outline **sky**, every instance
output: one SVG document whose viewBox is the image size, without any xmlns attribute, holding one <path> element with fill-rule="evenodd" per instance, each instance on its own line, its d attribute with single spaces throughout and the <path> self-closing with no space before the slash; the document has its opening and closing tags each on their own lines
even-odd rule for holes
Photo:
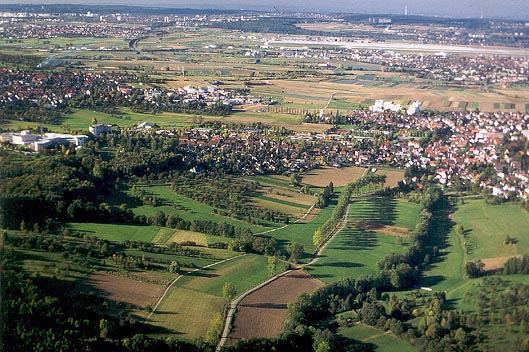
<svg viewBox="0 0 529 352">
<path fill-rule="evenodd" d="M 297 11 L 332 12 L 404 14 L 404 9 L 407 5 L 408 14 L 461 17 L 480 17 L 482 12 L 485 18 L 508 18 L 529 21 L 529 0 L 334 0 L 328 1 L 318 0 L 190 0 L 56 0 L 0 0 L 0 4 L 15 3 L 30 3 L 34 4 L 57 3 L 104 4 L 118 5 L 118 4 L 160 7 L 212 8 L 221 9 L 236 9 L 274 11 L 274 5 L 279 11 L 286 12 Z"/>
</svg>

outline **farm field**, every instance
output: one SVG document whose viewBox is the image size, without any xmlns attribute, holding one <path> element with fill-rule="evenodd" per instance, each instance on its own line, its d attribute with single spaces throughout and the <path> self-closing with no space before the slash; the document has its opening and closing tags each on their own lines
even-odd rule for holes
<svg viewBox="0 0 529 352">
<path fill-rule="evenodd" d="M 148 194 L 155 195 L 162 201 L 162 205 L 156 207 L 149 205 L 130 206 L 130 209 L 137 215 L 144 215 L 148 217 L 155 215 L 157 212 L 162 211 L 167 215 L 176 215 L 188 221 L 208 219 L 217 222 L 223 222 L 240 227 L 249 227 L 255 233 L 264 231 L 280 225 L 272 223 L 266 223 L 267 227 L 256 225 L 251 225 L 243 221 L 219 215 L 214 213 L 213 207 L 207 205 L 182 195 L 175 193 L 168 184 L 157 184 L 153 185 L 136 185 L 136 188 L 143 190 Z M 125 191 L 127 196 L 132 196 L 132 190 Z M 119 203 L 119 199 L 114 201 Z"/>
<path fill-rule="evenodd" d="M 377 269 L 377 262 L 385 256 L 393 252 L 398 253 L 404 251 L 407 240 L 408 234 L 415 225 L 419 205 L 389 198 L 377 197 L 362 197 L 353 199 L 351 205 L 346 227 L 335 236 L 323 252 L 318 261 L 307 269 L 310 274 L 326 282 L 333 282 L 346 277 L 355 277 L 375 273 Z"/>
<path fill-rule="evenodd" d="M 90 275 L 82 284 L 84 290 L 115 301 L 132 305 L 135 312 L 141 314 L 145 317 L 148 313 L 147 308 L 154 305 L 164 292 L 166 286 L 152 284 L 101 272 L 97 272 Z"/>
<path fill-rule="evenodd" d="M 383 168 L 378 167 L 376 173 L 377 174 L 381 174 L 386 175 L 386 181 L 384 186 L 387 187 L 396 187 L 398 186 L 398 182 L 404 180 L 404 171 L 395 169 Z"/>
<path fill-rule="evenodd" d="M 194 339 L 205 336 L 211 320 L 215 313 L 221 313 L 225 302 L 222 293 L 223 285 L 227 282 L 231 282 L 239 294 L 267 279 L 266 264 L 266 257 L 254 255 L 245 255 L 188 275 L 182 276 L 170 290 L 148 323 L 157 327 L 155 335 L 168 335 L 177 334 L 184 339 Z"/>
<path fill-rule="evenodd" d="M 286 249 L 287 245 L 296 242 L 302 244 L 304 247 L 304 255 L 300 258 L 302 262 L 307 260 L 311 257 L 315 250 L 315 247 L 312 240 L 312 235 L 331 215 L 336 203 L 337 194 L 326 208 L 320 209 L 319 210 L 316 215 L 310 215 L 303 221 L 296 223 L 291 223 L 286 227 L 266 233 L 266 236 L 272 237 L 276 239 L 280 248 Z"/>
<path fill-rule="evenodd" d="M 340 168 L 324 167 L 318 169 L 312 170 L 307 174 L 303 176 L 302 182 L 309 185 L 319 187 L 324 187 L 328 185 L 332 180 L 334 187 L 344 186 L 351 182 L 355 181 L 361 177 L 365 171 L 365 168 L 361 167 L 350 167 Z"/>
<path fill-rule="evenodd" d="M 233 344 L 238 340 L 243 338 L 262 337 L 275 338 L 282 330 L 287 311 L 287 304 L 295 300 L 300 293 L 311 293 L 315 288 L 323 286 L 322 282 L 313 278 L 300 270 L 295 270 L 281 277 L 269 284 L 247 296 L 240 302 L 230 335 L 229 342 Z"/>
<path fill-rule="evenodd" d="M 187 340 L 192 340 L 206 336 L 210 321 L 214 316 L 215 313 L 222 311 L 224 304 L 224 299 L 210 294 L 177 287 L 171 289 L 149 321 L 152 330 L 152 334 L 156 336 L 172 336 L 176 335 Z"/>
<path fill-rule="evenodd" d="M 108 224 L 96 223 L 67 223 L 65 226 L 72 231 L 76 231 L 80 233 L 84 233 L 89 236 L 95 236 L 101 239 L 112 241 L 121 242 L 128 240 L 135 241 L 151 242 L 160 230 L 159 226 L 144 225 L 146 226 L 138 225 Z"/>
<path fill-rule="evenodd" d="M 407 105 L 411 97 L 422 102 L 422 109 L 445 111 L 464 111 L 470 105 L 477 106 L 482 111 L 500 111 L 503 107 L 502 103 L 496 106 L 491 103 L 496 101 L 511 104 L 508 106 L 521 111 L 525 111 L 525 104 L 529 97 L 529 93 L 525 93 L 512 89 L 506 89 L 483 92 L 477 87 L 468 87 L 464 89 L 449 87 L 441 87 L 444 89 L 433 89 L 432 83 L 425 81 L 423 83 L 417 82 L 399 84 L 399 90 L 397 95 L 392 82 L 351 80 L 347 84 L 334 82 L 332 80 L 315 78 L 302 80 L 272 80 L 267 87 L 267 91 L 286 92 L 285 99 L 293 103 L 308 104 L 312 103 L 322 107 L 326 104 L 331 93 L 339 94 L 341 102 L 346 102 L 352 106 L 356 104 L 365 104 L 365 101 L 379 99 L 388 100 Z M 303 95 L 288 92 L 298 92 L 303 91 Z M 363 71 L 363 78 L 368 73 Z"/>
<path fill-rule="evenodd" d="M 354 339 L 364 344 L 374 345 L 376 352 L 391 352 L 395 351 L 404 352 L 411 352 L 415 351 L 415 348 L 389 331 L 384 331 L 370 326 L 363 323 L 359 323 L 351 327 L 343 328 L 338 328 L 338 334 L 342 337 Z"/>
<path fill-rule="evenodd" d="M 494 263 L 494 267 L 498 267 L 503 262 L 510 257 L 522 254 L 529 254 L 529 213 L 523 210 L 519 205 L 511 204 L 490 205 L 480 198 L 476 200 L 465 200 L 465 204 L 458 204 L 456 212 L 452 216 L 453 220 L 457 223 L 462 225 L 465 231 L 465 239 L 467 250 L 469 260 L 476 259 L 480 259 L 486 263 Z M 515 244 L 505 244 L 505 240 L 508 235 L 515 240 Z M 494 259 L 499 262 L 495 263 Z"/>
</svg>

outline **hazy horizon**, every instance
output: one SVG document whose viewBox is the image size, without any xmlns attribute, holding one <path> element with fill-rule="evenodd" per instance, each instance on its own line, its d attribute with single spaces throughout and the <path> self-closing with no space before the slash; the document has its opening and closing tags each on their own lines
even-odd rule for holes
<svg viewBox="0 0 529 352">
<path fill-rule="evenodd" d="M 60 0 L 0 0 L 0 4 L 72 4 L 95 5 L 121 5 L 177 8 L 255 10 L 260 11 L 275 11 L 274 7 L 283 12 L 299 11 L 304 12 L 321 12 L 325 13 L 332 12 L 395 14 L 404 14 L 406 5 L 409 15 L 425 15 L 459 17 L 472 17 L 477 18 L 482 15 L 486 18 L 506 18 L 529 21 L 529 0 L 469 0 L 465 1 L 457 0 L 370 0 L 356 1 L 338 0 L 323 3 L 319 0 L 276 0 L 272 1 L 238 0 L 217 1 L 207 0 L 186 1 L 180 0 L 154 0 L 147 3 L 140 0 L 76 0 L 72 1 Z"/>
</svg>

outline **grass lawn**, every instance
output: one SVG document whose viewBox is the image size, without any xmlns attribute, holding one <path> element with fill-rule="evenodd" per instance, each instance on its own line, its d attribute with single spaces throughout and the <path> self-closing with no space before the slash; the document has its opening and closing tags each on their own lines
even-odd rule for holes
<svg viewBox="0 0 529 352">
<path fill-rule="evenodd" d="M 392 226 L 403 227 L 413 230 L 414 229 L 419 218 L 419 213 L 420 205 L 416 203 L 409 202 L 403 199 L 396 199 L 396 217 Z M 390 201 L 394 202 L 395 200 Z"/>
<path fill-rule="evenodd" d="M 89 236 L 95 236 L 101 239 L 112 241 L 122 242 L 128 240 L 150 242 L 155 238 L 161 227 L 155 226 L 125 225 L 119 224 L 84 223 L 68 223 L 64 226 L 73 231 L 77 231 L 81 233 L 85 233 Z"/>
<path fill-rule="evenodd" d="M 492 205 L 488 204 L 483 200 L 466 200 L 464 204 L 458 204 L 458 209 L 452 216 L 453 220 L 464 227 L 469 259 L 502 257 L 523 254 L 529 254 L 529 213 L 524 210 L 518 205 L 510 204 Z M 503 244 L 507 235 L 516 240 L 516 244 Z"/>
<path fill-rule="evenodd" d="M 399 338 L 389 331 L 380 330 L 362 323 L 360 323 L 354 326 L 345 328 L 341 328 L 338 330 L 338 334 L 343 337 L 354 339 L 367 344 L 371 344 L 375 345 L 375 351 L 380 352 L 391 352 L 395 351 L 404 352 L 410 352 L 415 351 L 414 347 L 405 341 Z"/>
<path fill-rule="evenodd" d="M 441 249 L 441 255 L 436 262 L 432 263 L 427 271 L 423 275 L 420 285 L 431 288 L 435 291 L 446 291 L 447 299 L 458 301 L 462 298 L 467 286 L 472 282 L 469 280 L 465 279 L 464 266 L 467 260 L 463 245 L 463 239 L 453 229 L 448 235 L 445 248 Z"/>
</svg>

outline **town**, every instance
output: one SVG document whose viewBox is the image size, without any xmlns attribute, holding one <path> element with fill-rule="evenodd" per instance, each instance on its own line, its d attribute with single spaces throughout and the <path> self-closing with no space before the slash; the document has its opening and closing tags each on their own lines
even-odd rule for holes
<svg viewBox="0 0 529 352">
<path fill-rule="evenodd" d="M 204 9 L 201 2 L 182 2 L 191 8 L 177 8 L 176 2 L 127 7 L 122 0 L 103 5 L 87 0 L 80 4 L 28 4 L 23 0 L 16 4 L 0 4 L 0 351 L 33 351 L 214 352 L 317 352 L 350 351 L 380 352 L 529 351 L 529 27 L 526 2 L 458 2 L 425 0 L 397 5 L 381 0 L 376 11 L 366 11 L 370 3 L 267 2 L 226 0 Z"/>
</svg>

